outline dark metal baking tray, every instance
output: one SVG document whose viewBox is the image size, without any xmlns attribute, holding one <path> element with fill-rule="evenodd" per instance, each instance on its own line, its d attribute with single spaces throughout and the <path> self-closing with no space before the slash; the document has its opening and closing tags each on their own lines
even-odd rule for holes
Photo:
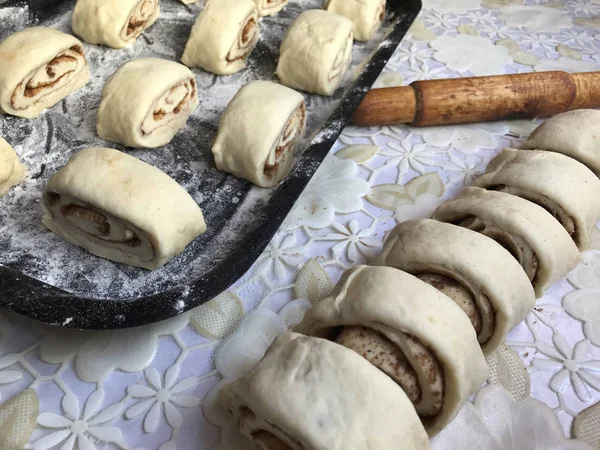
<svg viewBox="0 0 600 450">
<path fill-rule="evenodd" d="M 355 44 L 350 75 L 332 99 L 307 94 L 309 118 L 307 133 L 293 170 L 281 185 L 271 190 L 260 189 L 215 169 L 210 149 L 222 110 L 239 85 L 256 78 L 273 80 L 279 43 L 287 26 L 304 9 L 320 7 L 320 0 L 293 0 L 280 15 L 261 19 L 261 40 L 249 60 L 248 69 L 229 77 L 216 77 L 195 68 L 201 101 L 199 110 L 191 117 L 186 126 L 164 150 L 136 151 L 99 140 L 94 134 L 94 119 L 106 70 L 136 56 L 154 56 L 178 60 L 195 17 L 201 9 L 201 2 L 187 7 L 176 0 L 161 0 L 161 18 L 138 41 L 133 48 L 119 51 L 85 44 L 92 71 L 92 83 L 77 95 L 70 97 L 33 121 L 0 115 L 0 133 L 13 145 L 21 148 L 21 157 L 30 170 L 31 180 L 0 201 L 0 306 L 49 324 L 82 329 L 107 329 L 131 327 L 159 321 L 175 316 L 206 302 L 231 286 L 250 268 L 276 232 L 357 107 L 406 33 L 421 8 L 421 0 L 388 0 L 386 23 L 373 41 Z M 64 242 L 43 228 L 39 221 L 41 217 L 39 198 L 48 178 L 75 152 L 90 146 L 106 146 L 128 151 L 165 171 L 183 185 L 202 207 L 209 230 L 190 245 L 183 254 L 157 272 L 152 273 L 102 260 Z M 51 26 L 70 33 L 69 18 L 74 0 L 10 0 L 0 5 L 0 41 L 17 29 L 36 25 Z M 52 282 L 51 268 L 61 274 L 59 282 Z M 221 95 L 222 101 L 211 101 Z"/>
</svg>

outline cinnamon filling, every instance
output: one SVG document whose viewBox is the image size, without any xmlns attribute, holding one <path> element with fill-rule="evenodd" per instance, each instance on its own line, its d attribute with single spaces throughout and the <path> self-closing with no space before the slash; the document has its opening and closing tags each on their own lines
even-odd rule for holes
<svg viewBox="0 0 600 450">
<path fill-rule="evenodd" d="M 430 272 L 422 272 L 414 275 L 418 278 L 434 287 L 450 298 L 465 312 L 472 324 L 477 334 L 478 341 L 481 345 L 488 341 L 493 334 L 495 329 L 495 312 L 492 304 L 487 296 L 482 293 L 478 299 L 473 292 L 464 285 L 450 276 L 445 274 Z"/>
<path fill-rule="evenodd" d="M 85 67 L 86 61 L 82 47 L 76 45 L 60 53 L 45 65 L 39 68 L 26 77 L 15 89 L 11 97 L 11 104 L 15 109 L 22 110 L 26 109 L 40 101 L 45 96 L 59 89 L 69 83 L 73 77 Z"/>
<path fill-rule="evenodd" d="M 398 342 L 392 340 L 383 333 L 370 328 L 359 326 L 345 326 L 337 337 L 335 342 L 356 352 L 393 379 L 405 392 L 424 422 L 433 421 L 438 414 L 442 411 L 445 388 L 445 378 L 443 368 L 431 349 L 426 346 L 412 335 L 397 332 Z"/>
<path fill-rule="evenodd" d="M 523 198 L 539 205 L 549 212 L 557 220 L 576 241 L 578 240 L 578 230 L 572 217 L 560 206 L 555 202 L 546 196 L 532 192 L 522 188 L 504 185 L 490 186 L 488 189 L 508 193 Z"/>
<path fill-rule="evenodd" d="M 116 248 L 140 256 L 149 261 L 154 257 L 154 246 L 147 235 L 136 227 L 100 210 L 94 206 L 65 195 L 61 195 L 53 192 L 47 192 L 44 198 L 46 206 L 51 212 L 55 222 L 63 228 L 68 229 L 72 235 L 78 235 L 109 248 Z"/>
<path fill-rule="evenodd" d="M 264 172 L 267 178 L 271 178 L 277 174 L 281 163 L 287 159 L 291 150 L 293 149 L 300 139 L 305 126 L 306 118 L 306 106 L 303 101 L 292 115 L 288 121 L 279 141 L 276 145 L 274 154 L 269 156 L 264 168 Z"/>
<path fill-rule="evenodd" d="M 512 254 L 515 259 L 521 264 L 531 282 L 534 284 L 537 274 L 539 266 L 539 261 L 532 247 L 520 236 L 514 235 L 505 231 L 494 224 L 473 216 L 458 220 L 453 224 L 467 228 L 485 235 L 496 241 Z"/>
<path fill-rule="evenodd" d="M 331 81 L 338 77 L 343 75 L 346 71 L 350 63 L 352 54 L 352 50 L 353 34 L 351 33 L 348 38 L 344 47 L 338 54 L 335 60 L 332 68 L 330 72 L 329 81 Z"/>
<path fill-rule="evenodd" d="M 258 19 L 257 15 L 253 13 L 246 20 L 235 42 L 229 52 L 226 58 L 227 62 L 231 63 L 247 57 L 253 49 L 258 39 Z"/>
<path fill-rule="evenodd" d="M 303 445 L 280 428 L 275 425 L 257 417 L 253 411 L 243 405 L 239 410 L 238 419 L 238 427 L 242 433 L 250 437 L 254 442 L 257 448 L 264 450 L 306 450 Z"/>
<path fill-rule="evenodd" d="M 149 21 L 155 13 L 158 4 L 157 0 L 141 0 L 135 7 L 130 14 L 130 15 L 122 33 L 124 39 L 128 40 L 136 38 L 140 35 L 147 26 Z"/>
<path fill-rule="evenodd" d="M 153 133 L 159 128 L 164 126 L 172 122 L 181 114 L 189 111 L 196 95 L 196 85 L 194 79 L 189 79 L 174 86 L 156 101 L 151 113 L 144 121 L 141 127 L 142 134 L 147 135 Z"/>
</svg>

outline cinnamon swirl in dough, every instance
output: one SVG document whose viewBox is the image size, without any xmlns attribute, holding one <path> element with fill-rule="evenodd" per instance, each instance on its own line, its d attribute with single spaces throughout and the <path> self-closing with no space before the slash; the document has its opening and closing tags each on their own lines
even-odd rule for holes
<svg viewBox="0 0 600 450">
<path fill-rule="evenodd" d="M 154 148 L 166 145 L 185 124 L 189 116 L 198 105 L 198 96 L 194 75 L 188 68 L 176 62 L 155 58 L 140 58 L 129 61 L 118 69 L 106 83 L 103 89 L 101 102 L 97 116 L 97 133 L 101 138 L 135 148 Z"/>
<path fill-rule="evenodd" d="M 288 3 L 288 0 L 254 0 L 256 3 L 258 8 L 258 12 L 260 16 L 269 16 L 274 15 L 281 11 Z"/>
<path fill-rule="evenodd" d="M 600 134 L 598 130 L 600 126 L 600 110 L 582 109 L 558 114 L 542 123 L 531 135 L 523 145 L 523 149 L 537 149 L 561 153 L 577 160 L 584 164 L 598 175 L 600 175 Z"/>
<path fill-rule="evenodd" d="M 221 400 L 234 417 L 240 430 L 252 440 L 256 450 L 397 450 L 401 441 L 401 448 L 421 450 L 430 449 L 428 438 L 411 403 L 404 392 L 395 385 L 393 381 L 354 352 L 326 340 L 292 333 L 285 333 L 276 338 L 264 357 L 247 375 L 227 386 L 221 392 Z"/>
<path fill-rule="evenodd" d="M 0 43 L 0 112 L 26 118 L 35 118 L 45 109 L 50 108 L 74 91 L 84 86 L 89 81 L 89 69 L 81 42 L 74 37 L 54 29 L 41 27 L 32 27 L 12 34 Z"/>
<path fill-rule="evenodd" d="M 323 9 L 335 13 L 345 16 L 353 22 L 354 26 L 354 39 L 358 41 L 369 41 L 380 27 L 385 17 L 386 7 L 386 0 L 323 0 Z"/>
<path fill-rule="evenodd" d="M 222 117 L 218 134 L 212 149 L 218 169 L 226 171 L 238 177 L 246 179 L 261 187 L 271 187 L 277 184 L 289 171 L 293 161 L 294 149 L 303 135 L 306 122 L 306 108 L 303 96 L 289 88 L 265 81 L 253 81 L 244 86 L 234 97 L 228 105 Z"/>
<path fill-rule="evenodd" d="M 25 166 L 20 163 L 17 155 L 13 148 L 0 136 L 0 198 L 4 197 L 11 188 L 23 182 L 27 175 L 27 170 Z"/>
<path fill-rule="evenodd" d="M 345 272 L 329 297 L 312 307 L 295 330 L 301 333 L 328 338 L 355 351 L 392 378 L 407 393 L 430 436 L 436 434 L 454 418 L 467 398 L 479 389 L 488 376 L 487 364 L 470 321 L 454 301 L 430 285 L 407 273 L 390 267 L 357 266 Z"/>
<path fill-rule="evenodd" d="M 199 67 L 209 72 L 221 75 L 232 74 L 243 69 L 246 64 L 246 59 L 255 47 L 259 37 L 258 12 L 256 4 L 253 0 L 210 0 L 198 17 L 194 24 L 181 61 L 189 67 Z"/>
<path fill-rule="evenodd" d="M 568 233 L 556 219 L 542 207 L 520 197 L 499 191 L 489 191 L 476 187 L 469 187 L 459 196 L 441 205 L 433 215 L 434 219 L 458 225 L 481 233 L 495 240 L 509 251 L 519 262 L 524 269 L 532 283 L 537 296 L 541 297 L 547 288 L 574 268 L 580 259 L 579 251 Z"/>
<path fill-rule="evenodd" d="M 589 247 L 590 233 L 600 217 L 600 179 L 584 165 L 574 159 L 558 153 L 543 151 L 527 151 L 507 148 L 490 163 L 485 174 L 474 181 L 474 186 L 504 192 L 524 198 L 541 206 L 553 215 L 563 226 L 572 237 L 580 250 L 585 250 Z"/>
<path fill-rule="evenodd" d="M 338 14 L 320 10 L 310 10 L 302 13 L 297 17 L 285 34 L 281 47 L 280 57 L 276 74 L 284 85 L 308 92 L 328 96 L 332 95 L 341 83 L 352 59 L 353 29 L 353 23 L 347 18 Z"/>
<path fill-rule="evenodd" d="M 524 319 L 535 305 L 535 294 L 528 278 L 521 266 L 506 249 L 493 240 L 476 232 L 457 226 L 429 219 L 405 221 L 392 231 L 386 241 L 381 254 L 373 264 L 393 267 L 410 273 L 438 289 L 456 302 L 470 319 L 484 352 L 490 353 L 503 341 L 507 333 Z"/>
<path fill-rule="evenodd" d="M 89 148 L 74 155 L 65 166 L 51 177 L 43 195 L 44 225 L 66 241 L 81 247 L 98 256 L 117 262 L 152 270 L 158 268 L 183 251 L 186 246 L 206 229 L 201 210 L 188 193 L 176 182 L 162 171 L 131 156 L 113 149 L 99 148 Z"/>
<path fill-rule="evenodd" d="M 159 0 L 77 0 L 72 17 L 72 28 L 74 33 L 90 44 L 101 44 L 118 49 L 132 45 L 142 32 L 154 24 L 160 13 Z"/>
</svg>

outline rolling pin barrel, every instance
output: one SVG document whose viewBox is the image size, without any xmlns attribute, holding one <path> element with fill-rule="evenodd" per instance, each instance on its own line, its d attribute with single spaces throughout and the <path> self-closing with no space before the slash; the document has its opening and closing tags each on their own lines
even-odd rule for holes
<svg viewBox="0 0 600 450">
<path fill-rule="evenodd" d="M 415 126 L 441 125 L 515 119 L 529 119 L 548 116 L 574 109 L 600 107 L 600 72 L 573 74 L 562 72 L 541 72 L 534 73 L 481 77 L 417 81 L 406 87 L 375 89 L 369 92 L 353 116 L 353 124 L 368 126 L 401 123 L 408 123 Z"/>
</svg>

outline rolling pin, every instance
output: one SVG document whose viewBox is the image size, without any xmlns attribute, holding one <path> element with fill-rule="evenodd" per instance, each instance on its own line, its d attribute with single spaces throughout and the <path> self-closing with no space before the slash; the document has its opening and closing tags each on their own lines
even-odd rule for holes
<svg viewBox="0 0 600 450">
<path fill-rule="evenodd" d="M 480 77 L 417 81 L 408 86 L 376 89 L 370 90 L 352 117 L 353 124 L 365 126 L 406 123 L 415 126 L 427 126 L 518 119 L 530 119 L 550 116 L 570 110 L 586 108 L 600 108 L 600 72 L 592 72 L 571 74 L 559 71 Z"/>
</svg>

